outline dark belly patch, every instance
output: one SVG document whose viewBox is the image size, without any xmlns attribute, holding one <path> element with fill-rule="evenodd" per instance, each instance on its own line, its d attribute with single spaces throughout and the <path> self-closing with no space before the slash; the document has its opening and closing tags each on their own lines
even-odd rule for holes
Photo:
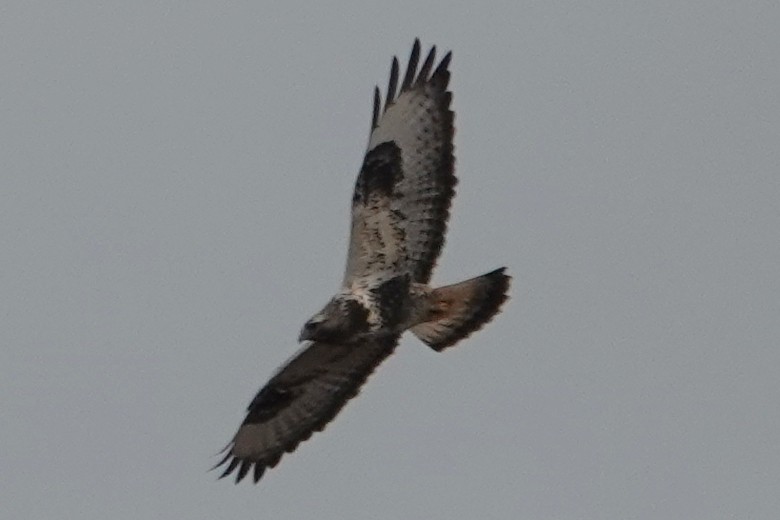
<svg viewBox="0 0 780 520">
<path fill-rule="evenodd" d="M 397 276 L 384 282 L 372 290 L 376 297 L 380 317 L 383 327 L 392 329 L 405 321 L 409 308 L 409 297 L 410 281 L 408 273 L 400 276 Z"/>
</svg>

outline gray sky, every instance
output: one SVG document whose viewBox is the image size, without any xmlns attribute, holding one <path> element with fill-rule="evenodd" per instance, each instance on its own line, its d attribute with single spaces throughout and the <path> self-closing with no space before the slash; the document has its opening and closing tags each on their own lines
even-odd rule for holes
<svg viewBox="0 0 780 520">
<path fill-rule="evenodd" d="M 341 7 L 243 2 L 227 7 L 215 2 L 126 2 L 113 6 L 83 2 L 5 2 L 0 11 L 0 294 L 0 440 L 0 517 L 37 519 L 280 518 L 774 519 L 780 511 L 780 167 L 780 5 L 770 1 L 507 2 L 483 8 L 399 1 L 388 4 L 342 3 Z M 437 355 L 409 336 L 336 421 L 269 472 L 258 487 L 221 481 L 207 471 L 242 419 L 245 405 L 272 371 L 295 350 L 298 328 L 337 288 L 344 264 L 351 190 L 367 140 L 373 84 L 385 85 L 392 55 L 407 56 L 414 36 L 454 51 L 453 79 L 459 185 L 448 241 L 434 281 L 448 284 L 507 264 L 515 278 L 511 303 L 492 325 L 455 349 Z"/>
</svg>

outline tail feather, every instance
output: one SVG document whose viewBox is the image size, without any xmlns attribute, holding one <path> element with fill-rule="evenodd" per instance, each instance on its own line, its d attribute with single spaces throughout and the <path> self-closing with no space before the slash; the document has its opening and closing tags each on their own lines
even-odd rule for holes
<svg viewBox="0 0 780 520">
<path fill-rule="evenodd" d="M 498 313 L 502 305 L 508 299 L 507 292 L 512 278 L 504 273 L 505 267 L 488 273 L 459 283 L 438 288 L 433 291 L 434 306 L 433 319 L 410 328 L 417 337 L 436 351 L 440 351 L 457 343 L 485 325 Z"/>
</svg>

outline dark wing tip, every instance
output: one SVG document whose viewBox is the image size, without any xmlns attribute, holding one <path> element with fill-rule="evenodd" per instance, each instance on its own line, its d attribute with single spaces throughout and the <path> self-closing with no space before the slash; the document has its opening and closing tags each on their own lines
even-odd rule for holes
<svg viewBox="0 0 780 520">
<path fill-rule="evenodd" d="M 389 105 L 394 101 L 397 89 L 398 84 L 399 68 L 399 63 L 397 57 L 393 57 L 390 76 L 388 84 L 387 93 L 385 104 L 385 112 Z"/>
<path fill-rule="evenodd" d="M 231 458 L 232 454 L 232 453 L 228 452 L 220 461 L 209 469 L 209 471 L 212 471 L 218 468 L 223 465 Z M 229 450 L 231 446 L 229 444 L 225 449 L 218 453 L 220 454 L 220 455 L 227 450 Z M 226 475 L 221 475 L 223 476 L 221 476 L 217 478 L 222 478 Z"/>
<path fill-rule="evenodd" d="M 432 77 L 435 78 L 441 77 L 449 74 L 448 68 L 452 58 L 452 51 L 449 51 L 440 62 L 434 72 Z"/>
<path fill-rule="evenodd" d="M 377 126 L 381 108 L 381 94 L 378 86 L 375 86 L 374 95 L 373 105 L 372 126 L 372 130 Z"/>
<path fill-rule="evenodd" d="M 249 459 L 243 459 L 235 457 L 232 452 L 228 452 L 222 460 L 210 469 L 210 471 L 219 468 L 220 466 L 227 465 L 217 479 L 219 480 L 224 478 L 236 471 L 235 479 L 235 483 L 239 484 L 249 473 L 253 469 L 252 478 L 255 484 L 258 483 L 268 467 L 274 466 L 276 464 L 269 464 L 268 461 L 257 461 Z"/>
<path fill-rule="evenodd" d="M 399 87 L 399 81 L 400 65 L 397 57 L 393 57 L 391 65 L 390 77 L 388 83 L 387 92 L 383 106 L 382 102 L 381 91 L 375 86 L 372 122 L 372 129 L 376 128 L 380 114 L 388 110 L 395 100 L 397 95 L 427 82 L 431 79 L 444 78 L 445 86 L 449 76 L 448 67 L 452 57 L 452 51 L 448 52 L 438 65 L 431 76 L 436 57 L 436 45 L 432 46 L 418 74 L 418 67 L 421 55 L 421 46 L 419 38 L 415 38 L 404 75 Z"/>
<path fill-rule="evenodd" d="M 253 462 L 245 459 L 241 461 L 240 465 L 237 472 L 235 482 L 238 483 L 245 477 L 249 470 L 252 466 Z"/>
<path fill-rule="evenodd" d="M 218 464 L 212 469 L 215 469 L 231 460 L 225 469 L 220 475 L 217 479 L 222 479 L 230 475 L 234 471 L 241 461 L 241 460 L 232 456 L 232 453 L 228 453 L 228 455 Z"/>
<path fill-rule="evenodd" d="M 416 38 L 411 52 L 406 72 L 402 84 L 401 91 L 403 92 L 411 88 L 416 74 L 419 61 L 420 53 L 421 48 L 419 38 Z"/>
<path fill-rule="evenodd" d="M 257 484 L 263 475 L 266 469 L 266 466 L 256 463 L 254 467 L 253 480 L 255 484 Z"/>
<path fill-rule="evenodd" d="M 436 47 L 434 44 L 431 48 L 423 64 L 418 76 L 417 81 L 418 86 L 428 81 L 429 76 L 435 60 L 436 54 Z"/>
</svg>

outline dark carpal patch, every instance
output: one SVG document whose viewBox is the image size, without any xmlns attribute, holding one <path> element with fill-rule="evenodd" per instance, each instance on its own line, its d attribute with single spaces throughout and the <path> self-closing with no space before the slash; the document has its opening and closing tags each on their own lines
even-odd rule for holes
<svg viewBox="0 0 780 520">
<path fill-rule="evenodd" d="M 371 291 L 377 296 L 380 316 L 384 327 L 392 328 L 396 326 L 404 320 L 408 307 L 408 301 L 410 286 L 410 279 L 408 274 L 404 274 L 393 278 L 384 282 Z"/>
<path fill-rule="evenodd" d="M 370 200 L 371 195 L 375 194 L 386 197 L 392 196 L 394 187 L 403 179 L 401 149 L 393 142 L 386 142 L 378 145 L 367 153 L 356 183 L 353 199 L 353 204 L 364 204 Z"/>
<path fill-rule="evenodd" d="M 244 423 L 260 423 L 268 421 L 285 408 L 288 403 L 293 399 L 293 392 L 270 384 L 261 389 L 248 407 L 248 414 Z"/>
</svg>

